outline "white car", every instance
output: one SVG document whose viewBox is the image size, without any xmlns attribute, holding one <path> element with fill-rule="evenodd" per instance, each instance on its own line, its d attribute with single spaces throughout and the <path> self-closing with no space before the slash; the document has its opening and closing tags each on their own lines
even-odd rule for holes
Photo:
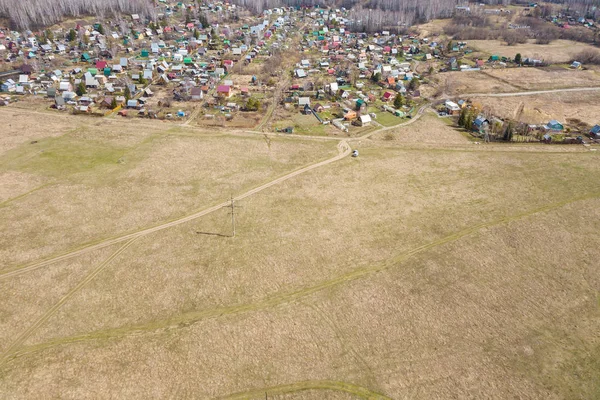
<svg viewBox="0 0 600 400">
<path fill-rule="evenodd" d="M 353 150 L 351 156 L 354 157 L 358 157 L 359 153 L 358 150 Z"/>
</svg>

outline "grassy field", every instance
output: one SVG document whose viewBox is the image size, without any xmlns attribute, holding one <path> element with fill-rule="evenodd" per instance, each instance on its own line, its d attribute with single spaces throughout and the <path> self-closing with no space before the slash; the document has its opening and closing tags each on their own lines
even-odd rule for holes
<svg viewBox="0 0 600 400">
<path fill-rule="evenodd" d="M 594 398 L 600 394 L 600 317 L 598 313 L 599 276 L 595 265 L 600 253 L 600 182 L 596 178 L 600 156 L 579 146 L 497 145 L 475 146 L 441 119 L 428 112 L 416 123 L 351 143 L 360 153 L 287 180 L 239 202 L 237 236 L 231 238 L 228 210 L 220 210 L 201 218 L 19 276 L 2 279 L 0 331 L 4 363 L 0 365 L 0 397 L 124 398 L 265 398 L 393 398 Z M 65 233 L 65 249 L 94 238 L 71 234 L 68 225 L 80 223 L 97 229 L 103 216 L 83 206 L 92 200 L 81 194 L 101 184 L 111 188 L 122 176 L 144 177 L 129 181 L 129 189 L 139 194 L 127 203 L 95 203 L 140 225 L 205 205 L 313 161 L 333 155 L 336 142 L 272 139 L 270 157 L 264 138 L 200 135 L 184 129 L 114 140 L 86 126 L 79 132 L 38 140 L 49 153 L 62 148 L 55 141 L 71 149 L 66 173 L 51 161 L 40 162 L 18 143 L 2 155 L 5 170 L 17 182 L 19 174 L 38 176 L 35 186 L 54 178 L 72 182 L 70 195 L 49 196 L 41 189 L 7 204 L 11 207 L 36 200 L 38 213 L 4 213 L 1 228 L 12 235 L 5 257 L 24 260 L 39 252 L 36 236 L 13 227 L 41 221 L 53 226 L 44 230 Z M 198 175 L 211 178 L 202 203 L 171 195 Z M 52 213 L 57 197 L 74 211 L 86 210 L 87 219 Z M 127 172 L 118 172 L 110 160 L 126 146 Z M 102 219 L 107 228 L 94 237 L 123 232 L 121 225 Z M 81 161 L 98 154 L 93 168 Z M 14 186 L 12 196 L 31 188 Z M 235 164 L 227 169 L 217 158 Z"/>
<path fill-rule="evenodd" d="M 567 119 L 578 119 L 592 126 L 596 124 L 600 121 L 600 116 L 598 113 L 598 104 L 600 100 L 600 91 L 591 91 L 589 92 L 571 92 L 544 94 L 522 97 L 483 97 L 477 98 L 478 102 L 484 105 L 493 111 L 494 115 L 504 118 L 513 118 L 517 117 L 524 122 L 536 124 L 545 123 L 553 119 L 561 121 L 567 121 Z M 521 106 L 523 106 L 523 112 L 518 116 Z"/>
<path fill-rule="evenodd" d="M 6 184 L 0 194 L 0 219 L 4 222 L 0 228 L 0 263 L 6 268 L 68 250 L 75 246 L 147 227 L 223 201 L 231 195 L 247 190 L 286 172 L 336 153 L 335 145 L 331 143 L 293 142 L 278 139 L 202 134 L 169 125 L 163 130 L 147 125 L 115 121 L 96 123 L 95 119 L 62 118 L 44 115 L 47 122 L 42 129 L 27 121 L 38 118 L 15 113 L 11 119 L 11 127 L 0 139 L 0 148 L 5 149 L 0 158 L 0 177 Z"/>
<path fill-rule="evenodd" d="M 547 90 L 570 88 L 600 87 L 600 73 L 594 68 L 587 70 L 572 70 L 558 66 L 541 68 L 531 68 L 527 67 L 499 69 L 486 69 L 482 71 L 460 72 L 456 71 L 439 74 L 431 80 L 431 84 L 423 85 L 422 92 L 429 97 L 440 92 L 447 96 L 464 96 L 468 98 L 468 94 L 489 94 Z"/>
<path fill-rule="evenodd" d="M 584 43 L 576 42 L 568 40 L 555 40 L 548 44 L 537 44 L 531 39 L 526 43 L 508 46 L 504 41 L 498 40 L 471 40 L 467 41 L 469 46 L 492 55 L 496 55 L 514 58 L 517 53 L 521 54 L 523 58 L 528 58 L 541 59 L 547 62 L 558 63 L 572 62 L 579 53 L 585 50 L 596 50 L 594 46 Z"/>
</svg>

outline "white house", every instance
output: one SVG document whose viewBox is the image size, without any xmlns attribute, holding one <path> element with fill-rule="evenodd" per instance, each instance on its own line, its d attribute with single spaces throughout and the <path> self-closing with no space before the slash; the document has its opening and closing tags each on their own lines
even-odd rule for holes
<svg viewBox="0 0 600 400">
<path fill-rule="evenodd" d="M 359 123 L 361 126 L 365 126 L 370 125 L 372 121 L 370 115 L 366 114 L 362 115 L 360 115 L 359 119 Z"/>
</svg>

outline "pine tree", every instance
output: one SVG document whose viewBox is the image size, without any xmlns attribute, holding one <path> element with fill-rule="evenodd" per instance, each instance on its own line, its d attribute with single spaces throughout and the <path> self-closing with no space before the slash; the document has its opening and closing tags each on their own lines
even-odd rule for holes
<svg viewBox="0 0 600 400">
<path fill-rule="evenodd" d="M 465 127 L 465 121 L 467 114 L 468 111 L 467 108 L 463 108 L 460 113 L 458 121 L 458 125 L 461 127 Z"/>
<path fill-rule="evenodd" d="M 84 82 L 82 80 L 78 85 L 76 90 L 76 94 L 79 96 L 82 96 L 87 93 L 86 87 Z"/>
<path fill-rule="evenodd" d="M 470 110 L 465 117 L 464 128 L 469 131 L 472 129 L 472 126 L 474 119 L 473 113 Z"/>
<path fill-rule="evenodd" d="M 394 106 L 396 109 L 400 109 L 404 104 L 404 100 L 403 96 L 399 93 L 400 94 L 397 94 L 394 100 Z"/>
<path fill-rule="evenodd" d="M 124 91 L 124 95 L 126 100 L 127 101 L 131 99 L 131 92 L 129 86 L 126 86 Z"/>
<path fill-rule="evenodd" d="M 105 32 L 102 24 L 99 24 L 98 27 L 97 31 L 102 35 L 104 35 Z"/>
<path fill-rule="evenodd" d="M 409 90 L 413 91 L 417 89 L 419 89 L 418 88 L 420 84 L 419 80 L 415 78 L 414 78 L 410 80 L 408 86 Z"/>
<path fill-rule="evenodd" d="M 522 57 L 520 53 L 517 53 L 515 57 L 514 62 L 519 65 L 521 65 L 522 61 Z"/>
<path fill-rule="evenodd" d="M 112 110 L 116 109 L 118 105 L 117 104 L 116 98 L 114 97 L 113 96 L 110 106 Z"/>
<path fill-rule="evenodd" d="M 72 29 L 69 31 L 68 39 L 70 42 L 74 42 L 76 40 L 77 36 L 76 30 Z"/>
</svg>

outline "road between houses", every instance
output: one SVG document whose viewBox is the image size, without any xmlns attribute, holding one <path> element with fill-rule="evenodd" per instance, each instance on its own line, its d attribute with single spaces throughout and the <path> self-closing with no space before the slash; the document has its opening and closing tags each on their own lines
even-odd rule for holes
<svg viewBox="0 0 600 400">
<path fill-rule="evenodd" d="M 230 204 L 228 200 L 203 210 L 156 226 L 93 243 L 63 254 L 19 267 L 15 267 L 0 273 L 0 280 L 20 275 L 57 262 L 69 259 L 83 254 L 165 229 L 185 223 L 217 211 Z M 304 167 L 268 182 L 233 198 L 235 200 L 240 200 L 264 190 L 299 175 L 342 159 L 350 155 L 351 148 L 347 141 L 361 140 L 369 137 L 376 133 L 402 127 L 413 123 L 420 118 L 429 105 L 427 104 L 422 106 L 411 120 L 397 125 L 376 130 L 355 138 L 329 138 L 318 136 L 310 136 L 287 134 L 275 134 L 278 136 L 298 138 L 306 140 L 338 140 L 338 155 L 328 159 Z M 253 131 L 236 132 L 253 135 L 260 134 L 265 135 L 265 133 Z"/>
<path fill-rule="evenodd" d="M 554 89 L 550 90 L 528 91 L 518 92 L 496 93 L 479 93 L 463 94 L 456 96 L 454 96 L 455 98 L 460 97 L 466 98 L 467 97 L 502 97 L 525 96 L 556 93 L 567 92 L 597 91 L 600 91 L 600 87 L 583 87 L 579 88 L 574 88 Z"/>
</svg>

